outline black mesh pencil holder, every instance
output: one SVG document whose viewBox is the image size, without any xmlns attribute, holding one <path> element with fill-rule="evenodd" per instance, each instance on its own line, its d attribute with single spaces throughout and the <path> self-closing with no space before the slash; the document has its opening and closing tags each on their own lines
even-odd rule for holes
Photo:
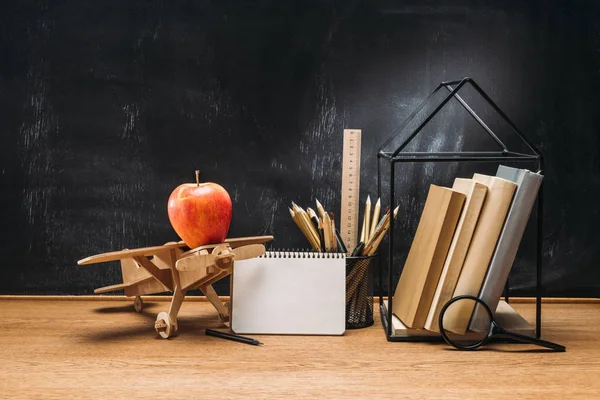
<svg viewBox="0 0 600 400">
<path fill-rule="evenodd" d="M 376 256 L 362 256 L 358 257 L 346 257 L 346 329 L 355 329 L 367 327 L 373 325 L 374 321 L 373 316 L 373 290 L 370 270 L 375 267 L 375 262 Z"/>
</svg>

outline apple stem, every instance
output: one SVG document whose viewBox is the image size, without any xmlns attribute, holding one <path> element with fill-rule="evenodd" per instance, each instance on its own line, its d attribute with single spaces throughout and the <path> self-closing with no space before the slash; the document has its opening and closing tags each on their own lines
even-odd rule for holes
<svg viewBox="0 0 600 400">
<path fill-rule="evenodd" d="M 195 171 L 196 179 L 197 186 L 199 186 L 199 175 L 200 171 L 198 170 Z"/>
</svg>

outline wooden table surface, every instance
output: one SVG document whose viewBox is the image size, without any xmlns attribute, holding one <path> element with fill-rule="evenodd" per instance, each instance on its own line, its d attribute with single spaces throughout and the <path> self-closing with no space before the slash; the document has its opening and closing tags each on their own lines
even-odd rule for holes
<svg viewBox="0 0 600 400">
<path fill-rule="evenodd" d="M 215 311 L 209 303 L 194 301 L 185 302 L 180 315 L 180 334 L 171 340 L 160 339 L 153 328 L 156 313 L 168 310 L 168 302 L 147 303 L 143 313 L 135 314 L 131 300 L 0 300 L 2 330 L 0 337 L 0 398 L 14 399 L 21 398 L 118 398 L 171 399 L 187 397 L 198 399 L 222 398 L 273 399 L 293 397 L 323 399 L 415 399 L 419 398 L 450 399 L 600 398 L 600 349 L 599 344 L 600 304 L 544 304 L 544 338 L 567 345 L 567 353 L 545 353 L 526 345 L 497 344 L 477 352 L 458 352 L 443 344 L 421 343 L 387 343 L 377 313 L 375 326 L 348 332 L 343 337 L 254 336 L 264 342 L 264 346 L 257 347 L 205 336 L 203 329 L 220 327 Z M 513 304 L 530 322 L 535 314 L 533 304 Z"/>
</svg>

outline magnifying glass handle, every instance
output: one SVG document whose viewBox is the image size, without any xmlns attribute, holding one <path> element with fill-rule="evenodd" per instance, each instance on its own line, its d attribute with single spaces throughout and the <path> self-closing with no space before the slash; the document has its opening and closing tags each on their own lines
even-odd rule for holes
<svg viewBox="0 0 600 400">
<path fill-rule="evenodd" d="M 548 348 L 558 352 L 563 352 L 566 350 L 565 346 L 555 343 L 520 334 L 506 331 L 503 329 L 497 330 L 497 334 L 503 335 L 505 337 L 513 339 L 523 343 L 532 344 Z"/>
</svg>

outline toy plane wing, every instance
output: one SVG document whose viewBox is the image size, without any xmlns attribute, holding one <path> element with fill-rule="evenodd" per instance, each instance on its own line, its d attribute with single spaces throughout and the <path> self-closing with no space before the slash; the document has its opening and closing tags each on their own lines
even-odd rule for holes
<svg viewBox="0 0 600 400">
<path fill-rule="evenodd" d="M 78 265 L 86 265 L 104 262 L 116 261 L 128 258 L 153 256 L 166 250 L 175 249 L 186 247 L 185 242 L 182 241 L 178 242 L 173 242 L 160 246 L 156 246 L 110 252 L 96 255 L 85 258 L 78 261 Z"/>
<path fill-rule="evenodd" d="M 240 237 L 242 238 L 229 238 L 225 239 L 224 243 L 204 245 L 204 246 L 197 247 L 183 253 L 182 256 L 183 257 L 193 253 L 197 253 L 203 250 L 210 250 L 214 248 L 223 244 L 226 244 L 233 249 L 244 246 L 255 244 L 262 244 L 267 242 L 273 240 L 273 236 L 267 235 L 269 236 Z"/>
<path fill-rule="evenodd" d="M 137 286 L 141 286 L 146 283 L 156 281 L 156 279 L 151 275 L 149 274 L 141 278 L 131 282 L 113 285 L 95 289 L 93 294 L 100 294 L 107 293 L 120 290 L 126 290 Z M 167 288 L 164 288 L 164 291 L 167 291 Z"/>
<path fill-rule="evenodd" d="M 128 258 L 153 256 L 166 250 L 183 248 L 188 246 L 182 241 L 177 242 L 171 242 L 161 246 L 156 246 L 110 252 L 87 257 L 78 261 L 78 265 L 88 265 L 92 264 L 112 261 L 116 261 Z M 256 236 L 254 237 L 232 238 L 225 239 L 224 243 L 229 244 L 230 248 L 235 248 L 252 244 L 261 244 L 272 240 L 274 236 Z M 190 250 L 182 254 L 182 256 L 204 250 L 213 249 L 223 243 L 217 243 L 198 247 Z"/>
</svg>

